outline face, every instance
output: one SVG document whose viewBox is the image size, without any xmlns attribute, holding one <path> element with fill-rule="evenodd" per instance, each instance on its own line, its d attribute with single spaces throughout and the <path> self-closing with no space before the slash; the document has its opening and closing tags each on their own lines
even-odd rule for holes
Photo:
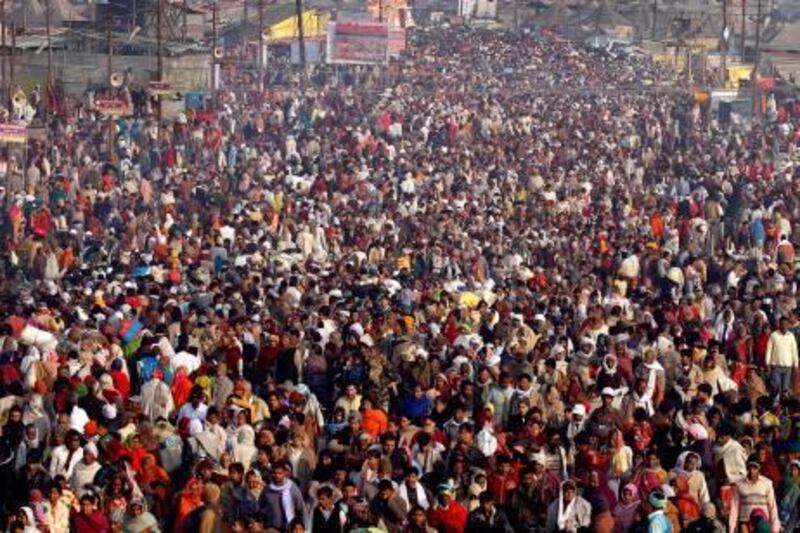
<svg viewBox="0 0 800 533">
<path fill-rule="evenodd" d="M 281 485 L 284 481 L 286 478 L 287 473 L 285 469 L 283 468 L 277 468 L 273 473 L 274 480 L 277 485 Z"/>
<path fill-rule="evenodd" d="M 80 438 L 77 436 L 70 436 L 67 441 L 67 446 L 69 450 L 74 451 L 78 449 L 80 445 Z"/>
<path fill-rule="evenodd" d="M 564 488 L 563 493 L 563 499 L 565 503 L 569 503 L 570 502 L 575 498 L 576 492 L 575 488 L 572 486 L 568 486 Z"/>
<path fill-rule="evenodd" d="M 411 515 L 411 520 L 414 525 L 418 526 L 422 526 L 426 523 L 426 518 L 424 512 L 420 509 L 416 509 Z"/>
<path fill-rule="evenodd" d="M 81 512 L 84 514 L 91 514 L 93 507 L 92 503 L 89 501 L 83 500 L 80 504 L 81 508 Z"/>
<path fill-rule="evenodd" d="M 684 468 L 687 472 L 691 472 L 695 470 L 697 465 L 697 461 L 695 456 L 693 455 L 688 455 L 685 461 Z"/>
<path fill-rule="evenodd" d="M 327 495 L 320 495 L 318 499 L 320 507 L 321 507 L 326 510 L 329 510 L 333 505 L 333 501 L 331 497 L 326 494 Z"/>
<path fill-rule="evenodd" d="M 627 504 L 627 503 L 631 503 L 634 499 L 634 495 L 632 490 L 628 489 L 624 489 L 623 492 L 623 502 Z"/>
</svg>

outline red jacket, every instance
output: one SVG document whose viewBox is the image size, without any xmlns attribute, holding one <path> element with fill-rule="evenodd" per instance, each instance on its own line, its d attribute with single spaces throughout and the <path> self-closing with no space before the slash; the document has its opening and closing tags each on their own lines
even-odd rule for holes
<svg viewBox="0 0 800 533">
<path fill-rule="evenodd" d="M 468 518 L 468 513 L 466 508 L 458 502 L 451 501 L 447 509 L 436 506 L 432 507 L 428 512 L 428 525 L 433 528 L 437 529 L 440 533 L 461 533 L 465 530 Z"/>
</svg>

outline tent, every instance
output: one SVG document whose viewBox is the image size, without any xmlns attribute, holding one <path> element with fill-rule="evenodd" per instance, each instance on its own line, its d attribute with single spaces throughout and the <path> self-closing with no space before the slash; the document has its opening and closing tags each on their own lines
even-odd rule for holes
<svg viewBox="0 0 800 533">
<path fill-rule="evenodd" d="M 328 13 L 322 13 L 315 10 L 305 10 L 302 15 L 304 35 L 304 38 L 309 39 L 323 38 L 326 34 L 327 24 L 329 17 Z M 270 42 L 289 41 L 298 37 L 298 29 L 297 18 L 294 14 L 282 20 L 273 24 L 267 28 Z"/>
</svg>

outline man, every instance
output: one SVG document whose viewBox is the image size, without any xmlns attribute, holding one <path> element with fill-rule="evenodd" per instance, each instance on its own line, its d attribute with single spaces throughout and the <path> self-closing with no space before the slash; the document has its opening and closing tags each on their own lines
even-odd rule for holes
<svg viewBox="0 0 800 533">
<path fill-rule="evenodd" d="M 245 485 L 235 486 L 230 491 L 231 504 L 228 510 L 228 518 L 231 522 L 236 519 L 241 519 L 248 521 L 254 516 L 260 514 L 261 510 L 259 505 L 264 489 L 264 485 L 262 477 L 259 471 L 255 469 L 251 469 L 245 477 Z"/>
<path fill-rule="evenodd" d="M 78 498 L 90 491 L 90 487 L 93 483 L 98 471 L 101 469 L 101 465 L 97 462 L 98 454 L 98 450 L 94 442 L 90 442 L 83 447 L 83 458 L 75 466 L 72 475 L 69 479 L 72 490 Z"/>
<path fill-rule="evenodd" d="M 178 420 L 186 418 L 192 421 L 196 420 L 200 422 L 205 422 L 207 415 L 208 407 L 204 402 L 205 395 L 203 391 L 200 387 L 196 387 L 192 390 L 190 401 L 181 407 L 178 414 Z"/>
<path fill-rule="evenodd" d="M 533 528 L 537 524 L 543 522 L 546 516 L 547 506 L 559 495 L 559 478 L 545 468 L 545 459 L 538 454 L 532 458 L 532 468 L 523 471 L 519 487 L 513 492 L 507 509 L 515 523 L 519 527 Z"/>
<path fill-rule="evenodd" d="M 265 526 L 281 531 L 285 530 L 290 522 L 296 517 L 303 517 L 305 505 L 301 492 L 292 480 L 288 478 L 288 466 L 282 462 L 277 462 L 273 469 L 273 481 L 269 483 L 262 493 L 259 500 L 259 506 L 265 518 Z"/>
<path fill-rule="evenodd" d="M 758 456 L 754 454 L 747 461 L 747 476 L 734 485 L 733 500 L 729 517 L 729 531 L 736 531 L 738 527 L 749 523 L 753 513 L 758 510 L 764 512 L 768 518 L 772 533 L 780 533 L 781 527 L 773 484 L 770 479 L 760 474 L 761 467 Z"/>
<path fill-rule="evenodd" d="M 571 533 L 575 533 L 581 529 L 588 528 L 591 522 L 591 506 L 589 502 L 577 494 L 577 488 L 575 482 L 571 480 L 566 480 L 561 485 L 559 496 L 548 507 L 546 526 L 547 533 L 553 533 L 565 531 Z"/>
<path fill-rule="evenodd" d="M 485 532 L 492 533 L 513 533 L 514 529 L 511 524 L 508 518 L 503 511 L 495 507 L 491 495 L 487 492 L 482 492 L 479 498 L 479 506 L 473 511 L 469 515 L 466 531 L 468 532 L 481 533 Z"/>
<path fill-rule="evenodd" d="M 151 380 L 144 384 L 141 390 L 141 402 L 142 412 L 153 422 L 160 418 L 168 419 L 172 413 L 175 407 L 173 397 L 170 388 L 163 380 L 163 373 L 160 369 L 156 369 Z"/>
<path fill-rule="evenodd" d="M 600 437 L 601 440 L 606 440 L 612 431 L 618 429 L 622 429 L 623 423 L 622 417 L 618 409 L 613 406 L 616 395 L 615 390 L 609 387 L 604 387 L 601 392 L 601 406 L 594 410 L 591 415 L 589 421 L 589 428 Z"/>
<path fill-rule="evenodd" d="M 770 384 L 773 394 L 778 395 L 792 391 L 792 373 L 797 370 L 799 364 L 797 342 L 793 333 L 789 331 L 789 320 L 783 316 L 779 322 L 779 329 L 771 334 L 768 341 L 765 359 L 765 363 L 770 370 Z"/>
<path fill-rule="evenodd" d="M 468 517 L 467 509 L 461 504 L 455 500 L 455 490 L 453 486 L 449 484 L 441 484 L 438 488 L 438 496 L 433 506 L 428 512 L 428 522 L 429 526 L 436 529 L 442 533 L 462 533 L 466 528 Z"/>
<path fill-rule="evenodd" d="M 419 481 L 419 468 L 416 466 L 408 466 L 405 470 L 405 476 L 403 481 L 399 486 L 397 492 L 398 496 L 405 502 L 408 508 L 412 508 L 419 505 L 425 512 L 430 508 L 432 497 Z"/>
<path fill-rule="evenodd" d="M 648 498 L 648 503 L 651 511 L 648 517 L 647 533 L 672 533 L 672 522 L 667 516 L 664 511 L 668 501 L 666 496 L 660 489 L 654 489 L 650 494 Z"/>
<path fill-rule="evenodd" d="M 449 448 L 452 448 L 455 444 L 457 440 L 459 429 L 461 425 L 468 421 L 467 411 L 466 407 L 463 403 L 459 402 L 455 405 L 452 418 L 447 421 L 443 426 L 443 432 L 447 440 Z"/>
<path fill-rule="evenodd" d="M 740 443 L 732 438 L 732 430 L 727 424 L 723 424 L 718 433 L 718 445 L 715 450 L 716 470 L 716 479 L 719 485 L 734 484 L 741 480 L 746 474 L 746 462 L 747 456 L 746 452 Z"/>
<path fill-rule="evenodd" d="M 370 503 L 370 512 L 382 522 L 384 530 L 390 533 L 400 533 L 403 529 L 408 508 L 407 503 L 396 494 L 393 483 L 390 479 L 381 479 L 378 484 L 378 489 L 377 493 Z"/>
<path fill-rule="evenodd" d="M 345 395 L 339 398 L 335 404 L 335 408 L 342 408 L 345 412 L 345 416 L 348 417 L 352 414 L 359 414 L 362 399 L 361 395 L 357 394 L 357 389 L 355 383 L 348 383 L 345 388 Z"/>
<path fill-rule="evenodd" d="M 317 503 L 313 510 L 311 518 L 311 530 L 315 533 L 343 533 L 347 520 L 347 513 L 338 505 L 334 503 L 333 496 L 333 491 L 330 486 L 324 485 L 316 491 Z"/>
<path fill-rule="evenodd" d="M 83 457 L 83 451 L 80 445 L 80 433 L 74 430 L 69 430 L 66 435 L 64 443 L 53 450 L 51 458 L 49 474 L 53 478 L 58 475 L 62 475 L 67 480 L 71 479 L 74 469 L 77 464 Z"/>
</svg>

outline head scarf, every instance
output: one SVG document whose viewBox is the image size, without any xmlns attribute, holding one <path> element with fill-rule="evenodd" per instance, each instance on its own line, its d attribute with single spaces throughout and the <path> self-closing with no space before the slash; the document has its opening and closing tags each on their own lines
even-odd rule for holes
<svg viewBox="0 0 800 533">
<path fill-rule="evenodd" d="M 639 493 L 638 489 L 635 484 L 629 482 L 623 489 L 623 491 L 627 490 L 631 492 L 633 496 L 632 502 L 626 504 L 620 499 L 614 513 L 617 520 L 623 531 L 626 530 L 632 525 L 635 518 L 636 512 L 640 504 Z"/>
</svg>

